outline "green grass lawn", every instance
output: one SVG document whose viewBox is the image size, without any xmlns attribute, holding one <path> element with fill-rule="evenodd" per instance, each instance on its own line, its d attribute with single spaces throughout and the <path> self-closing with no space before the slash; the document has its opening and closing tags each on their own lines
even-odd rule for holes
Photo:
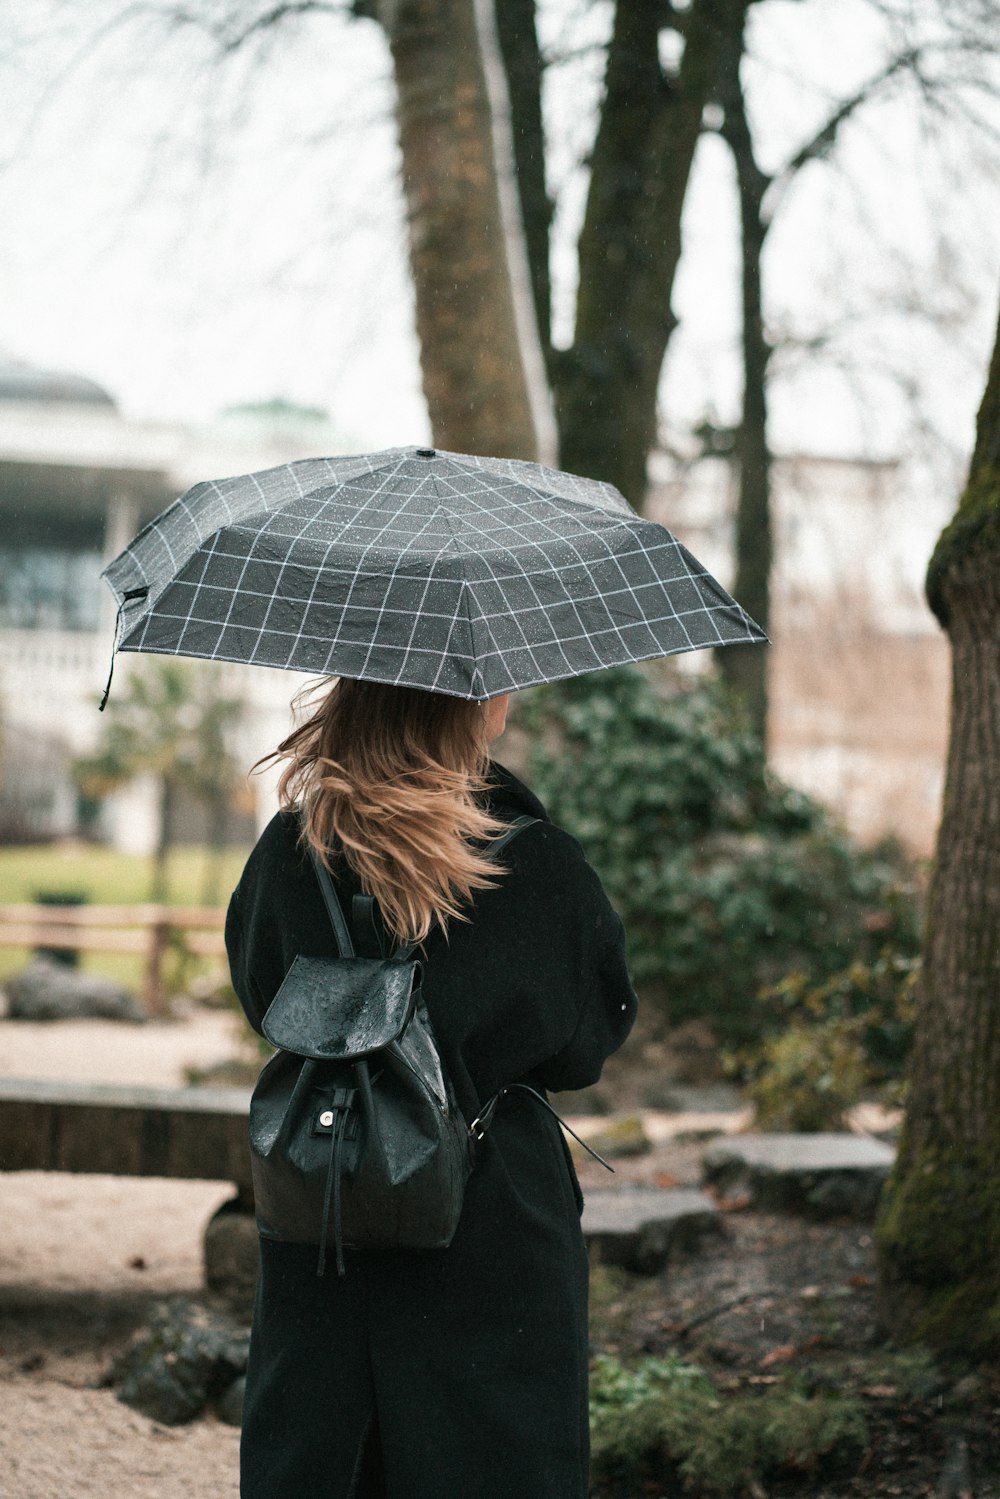
<svg viewBox="0 0 1000 1499">
<path fill-rule="evenodd" d="M 80 844 L 64 844 L 0 849 L 0 903 L 32 902 L 42 892 L 81 893 L 90 904 L 109 905 L 145 904 L 149 902 L 153 867 L 150 858 L 128 855 L 109 848 Z M 207 860 L 205 848 L 184 845 L 170 855 L 168 877 L 168 903 L 174 905 L 203 905 Z M 141 982 L 142 959 L 129 955 L 90 953 L 81 956 L 81 966 L 88 971 L 101 972 L 135 988 Z M 239 877 L 249 849 L 228 850 L 223 857 L 217 904 L 224 906 Z M 25 948 L 0 947 L 0 979 L 24 966 L 30 955 Z"/>
</svg>

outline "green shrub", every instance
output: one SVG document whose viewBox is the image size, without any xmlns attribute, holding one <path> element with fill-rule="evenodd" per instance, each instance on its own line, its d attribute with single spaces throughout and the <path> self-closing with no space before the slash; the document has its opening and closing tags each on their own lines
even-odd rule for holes
<svg viewBox="0 0 1000 1499">
<path fill-rule="evenodd" d="M 854 1458 L 865 1448 L 867 1433 L 862 1407 L 857 1400 L 825 1390 L 809 1394 L 790 1379 L 759 1393 L 719 1394 L 700 1367 L 675 1359 L 647 1360 L 630 1372 L 616 1359 L 601 1356 L 595 1362 L 591 1386 L 592 1465 L 596 1480 L 617 1487 L 640 1484 L 650 1476 L 680 1492 L 734 1494 L 750 1491 L 770 1474 L 813 1471 L 822 1464 Z"/>
<path fill-rule="evenodd" d="M 860 1040 L 871 1080 L 879 1083 L 900 1077 L 911 1042 L 916 1012 L 916 988 L 919 971 L 919 959 L 886 946 L 870 961 L 856 961 L 818 984 L 802 971 L 792 972 L 776 985 L 763 989 L 756 999 L 764 1026 L 773 1031 L 789 1023 L 831 1025 L 840 1021 Z"/>
<path fill-rule="evenodd" d="M 520 721 L 531 737 L 529 768 L 533 784 L 554 818 L 579 838 L 627 926 L 633 975 L 647 1000 L 662 1001 L 662 1013 L 673 1023 L 697 1016 L 710 1018 L 725 1039 L 739 1043 L 759 1036 L 763 1020 L 752 1004 L 757 991 L 798 968 L 820 983 L 855 960 L 870 961 L 887 942 L 906 957 L 918 949 L 918 919 L 915 899 L 905 886 L 899 861 L 884 851 L 864 851 L 836 828 L 816 802 L 776 780 L 766 769 L 761 746 L 717 681 L 685 685 L 660 669 L 623 668 L 557 683 L 530 694 L 519 707 Z"/>
<path fill-rule="evenodd" d="M 782 1032 L 766 1039 L 751 1051 L 752 1065 L 743 1064 L 747 1098 L 754 1108 L 754 1127 L 763 1130 L 799 1132 L 837 1131 L 846 1128 L 846 1112 L 860 1100 L 869 1072 L 857 1021 L 838 1019 L 810 1024 L 798 1020 Z"/>
<path fill-rule="evenodd" d="M 755 1126 L 767 1130 L 815 1131 L 843 1129 L 847 1110 L 859 1101 L 866 1086 L 900 1078 L 913 1031 L 918 962 L 885 948 L 871 963 L 856 962 L 818 985 L 799 971 L 761 992 L 756 999 L 764 1038 L 726 1057 L 727 1071 L 742 1078 L 755 1111 Z"/>
</svg>

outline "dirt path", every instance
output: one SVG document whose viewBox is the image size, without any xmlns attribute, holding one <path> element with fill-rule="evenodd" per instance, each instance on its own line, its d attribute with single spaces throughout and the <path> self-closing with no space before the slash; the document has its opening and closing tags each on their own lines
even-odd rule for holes
<svg viewBox="0 0 1000 1499">
<path fill-rule="evenodd" d="M 210 1419 L 173 1430 L 157 1425 L 120 1404 L 110 1390 L 94 1388 L 131 1331 L 147 1319 L 151 1305 L 168 1294 L 196 1292 L 201 1284 L 201 1234 L 209 1215 L 233 1192 L 229 1184 L 56 1175 L 31 1172 L 0 1176 L 0 1499 L 232 1499 L 236 1499 L 238 1432 Z M 233 1052 L 234 1021 L 224 1013 L 202 1011 L 181 1022 L 134 1027 L 96 1021 L 44 1025 L 0 1021 L 0 1069 L 6 1074 L 170 1086 L 184 1082 L 184 1066 L 219 1061 Z"/>
</svg>

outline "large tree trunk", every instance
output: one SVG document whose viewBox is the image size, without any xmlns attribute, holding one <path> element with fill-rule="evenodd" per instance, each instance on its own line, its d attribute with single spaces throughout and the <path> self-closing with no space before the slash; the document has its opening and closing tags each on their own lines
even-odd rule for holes
<svg viewBox="0 0 1000 1499">
<path fill-rule="evenodd" d="M 561 462 L 567 469 L 613 482 L 639 510 L 645 501 L 647 456 L 656 439 L 658 385 L 665 352 L 675 321 L 671 308 L 671 291 L 681 248 L 681 214 L 704 107 L 715 86 L 723 42 L 740 24 L 747 0 L 695 0 L 685 18 L 684 49 L 678 78 L 667 78 L 660 64 L 658 42 L 667 14 L 661 0 L 619 0 L 608 54 L 605 96 L 591 163 L 591 182 L 579 250 L 579 284 L 574 344 L 555 364 Z"/>
<path fill-rule="evenodd" d="M 381 0 L 373 7 L 389 35 L 397 92 L 397 108 L 423 384 L 436 445 L 452 450 L 532 459 L 537 455 L 537 441 L 517 331 L 497 185 L 490 110 L 477 33 L 474 0 Z"/>
<path fill-rule="evenodd" d="M 765 631 L 769 628 L 772 554 L 771 497 L 771 458 L 767 430 L 767 372 L 771 349 L 764 332 L 761 278 L 762 256 L 768 227 L 763 214 L 763 199 L 770 180 L 757 166 L 740 77 L 744 40 L 743 27 L 726 40 L 721 68 L 720 99 L 725 115 L 723 133 L 736 165 L 741 225 L 742 357 L 744 380 L 741 418 L 736 444 L 739 483 L 735 530 L 735 573 L 732 591 L 741 604 Z M 715 658 L 721 674 L 742 700 L 751 722 L 763 741 L 766 737 L 768 653 L 758 647 L 736 646 L 716 650 Z"/>
<path fill-rule="evenodd" d="M 955 518 L 940 539 L 927 574 L 928 599 L 950 638 L 953 661 L 951 734 L 943 812 L 929 902 L 918 1018 L 905 1123 L 897 1162 L 884 1197 L 877 1230 L 884 1315 L 893 1334 L 971 1353 L 996 1354 L 1000 1349 L 1000 330 L 999 326 L 969 478 Z"/>
</svg>

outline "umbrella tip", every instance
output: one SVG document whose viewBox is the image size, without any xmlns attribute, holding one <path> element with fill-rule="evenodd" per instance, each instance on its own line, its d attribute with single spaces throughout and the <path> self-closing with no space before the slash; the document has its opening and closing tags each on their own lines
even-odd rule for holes
<svg viewBox="0 0 1000 1499">
<path fill-rule="evenodd" d="M 433 458 L 437 456 L 436 450 L 432 448 L 418 448 L 416 451 L 416 456 L 427 458 Z"/>
</svg>

